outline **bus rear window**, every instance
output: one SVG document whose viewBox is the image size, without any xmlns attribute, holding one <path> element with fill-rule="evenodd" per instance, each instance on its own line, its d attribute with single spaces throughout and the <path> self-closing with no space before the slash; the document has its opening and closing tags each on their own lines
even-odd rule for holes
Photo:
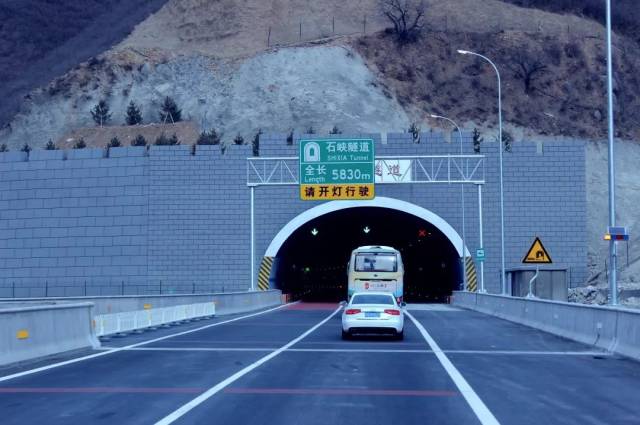
<svg viewBox="0 0 640 425">
<path fill-rule="evenodd" d="M 355 272 L 397 272 L 397 258 L 396 254 L 378 253 L 361 253 L 356 255 L 355 262 Z"/>
</svg>

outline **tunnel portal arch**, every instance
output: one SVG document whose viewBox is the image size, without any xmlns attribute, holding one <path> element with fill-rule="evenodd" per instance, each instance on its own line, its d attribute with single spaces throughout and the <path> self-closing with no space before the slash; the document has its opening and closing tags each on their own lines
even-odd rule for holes
<svg viewBox="0 0 640 425">
<path fill-rule="evenodd" d="M 310 221 L 329 213 L 346 209 L 360 207 L 374 207 L 391 209 L 409 214 L 422 219 L 432 224 L 448 238 L 457 252 L 459 257 L 462 258 L 462 239 L 459 233 L 445 220 L 441 217 L 427 209 L 411 203 L 393 198 L 383 197 L 377 197 L 372 200 L 360 201 L 331 201 L 311 208 L 301 213 L 286 224 L 273 239 L 265 252 L 264 257 L 276 257 L 280 249 L 289 237 L 301 227 Z M 469 257 L 469 251 L 465 245 L 465 256 Z"/>
<path fill-rule="evenodd" d="M 301 281 L 317 281 L 311 284 L 317 291 L 319 287 L 327 288 L 327 281 L 333 281 L 328 285 L 335 290 L 340 274 L 336 269 L 341 270 L 344 266 L 338 267 L 335 257 L 322 265 L 326 272 L 315 272 L 316 277 L 320 273 L 322 278 L 309 279 L 309 275 L 298 276 L 301 280 L 295 279 L 288 273 L 285 279 L 281 272 L 302 263 L 309 265 L 307 259 L 301 259 L 298 253 L 306 248 L 308 241 L 301 245 L 300 238 L 308 233 L 307 227 L 324 226 L 331 222 L 339 226 L 343 224 L 343 220 L 352 221 L 353 217 L 372 216 L 378 221 L 382 215 L 386 223 L 393 222 L 392 229 L 402 230 L 405 236 L 398 238 L 394 230 L 391 239 L 398 243 L 398 248 L 405 246 L 408 261 L 413 258 L 414 271 L 419 268 L 420 273 L 405 273 L 408 282 L 424 281 L 424 276 L 430 276 L 426 271 L 436 263 L 440 264 L 439 256 L 443 256 L 441 268 L 431 269 L 435 276 L 440 276 L 439 282 L 448 282 L 448 296 L 454 289 L 459 289 L 463 271 L 460 267 L 460 260 L 462 252 L 462 237 L 446 220 L 429 210 L 414 204 L 393 198 L 379 197 L 373 200 L 361 201 L 333 201 L 316 206 L 301 213 L 285 224 L 271 241 L 265 252 L 258 275 L 259 289 L 278 288 L 291 294 L 291 281 L 298 282 L 293 286 L 302 285 Z M 419 244 L 408 242 L 406 230 L 412 227 L 409 221 L 423 229 L 428 228 L 435 236 L 418 242 L 428 242 Z M 329 251 L 320 249 L 319 253 L 337 250 L 345 250 L 343 241 L 338 237 L 337 245 L 329 245 Z M 357 245 L 382 244 L 388 244 L 389 233 L 387 230 L 387 242 L 378 238 L 368 239 L 366 243 L 360 243 Z M 416 256 L 416 250 L 420 245 L 423 255 L 427 245 L 433 249 L 437 246 L 436 252 L 431 251 L 427 256 Z M 344 240 L 353 245 L 358 237 L 346 231 L 351 235 Z M 413 284 L 414 293 L 424 293 L 424 286 L 419 285 L 420 290 Z M 445 284 L 438 284 L 439 300 L 444 300 L 441 289 Z M 468 250 L 465 246 L 466 257 L 470 260 Z M 292 244 L 299 248 L 292 251 Z M 467 276 L 467 288 L 469 288 L 469 281 Z M 332 267 L 324 268 L 330 263 Z M 399 217 L 407 217 L 397 221 Z M 355 248 L 355 244 L 348 251 Z M 315 246 L 321 248 L 322 244 Z M 446 273 L 446 279 L 442 273 Z"/>
</svg>

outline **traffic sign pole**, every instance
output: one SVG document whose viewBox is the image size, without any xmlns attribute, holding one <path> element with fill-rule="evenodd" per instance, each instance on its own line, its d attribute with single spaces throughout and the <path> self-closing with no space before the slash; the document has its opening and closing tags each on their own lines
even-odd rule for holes
<svg viewBox="0 0 640 425">
<path fill-rule="evenodd" d="M 479 228 L 479 243 L 480 249 L 484 249 L 483 240 L 483 225 L 482 202 L 482 185 L 478 184 L 478 206 Z M 480 261 L 480 293 L 484 293 L 486 292 L 484 284 L 484 261 Z"/>
<path fill-rule="evenodd" d="M 251 185 L 250 190 L 250 234 L 250 274 L 251 272 L 250 288 L 251 292 L 256 290 L 255 280 L 256 282 L 255 269 L 255 228 L 254 209 L 254 205 L 255 187 Z"/>
</svg>

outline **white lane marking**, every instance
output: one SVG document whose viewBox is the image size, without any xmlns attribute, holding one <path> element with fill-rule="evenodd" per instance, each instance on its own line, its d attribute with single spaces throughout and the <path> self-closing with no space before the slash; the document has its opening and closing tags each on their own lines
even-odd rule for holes
<svg viewBox="0 0 640 425">
<path fill-rule="evenodd" d="M 507 350 L 495 350 L 491 351 L 479 350 L 443 350 L 444 353 L 451 354 L 470 354 L 491 355 L 495 355 L 540 356 L 612 356 L 612 354 L 604 351 L 600 352 L 601 351 L 521 351 L 517 350 L 513 351 Z"/>
<path fill-rule="evenodd" d="M 264 314 L 289 306 L 291 304 L 284 304 L 277 307 L 243 316 L 207 325 L 181 332 L 176 333 L 130 345 L 111 349 L 108 351 L 103 351 L 93 354 L 56 363 L 28 370 L 5 376 L 0 377 L 0 382 L 4 382 L 13 379 L 33 374 L 55 368 L 76 363 L 83 361 L 100 357 L 156 342 L 179 336 L 196 332 L 213 327 Z"/>
<path fill-rule="evenodd" d="M 520 351 L 498 350 L 493 351 L 487 350 L 441 350 L 446 354 L 498 355 L 533 356 L 605 356 L 609 357 L 613 354 L 603 351 Z M 126 349 L 126 351 L 156 351 L 179 352 L 183 351 L 202 352 L 269 352 L 274 351 L 278 348 L 258 347 L 136 347 Z M 284 351 L 291 352 L 332 352 L 357 353 L 435 353 L 431 350 L 409 349 L 362 349 L 316 348 L 290 348 Z M 102 347 L 97 350 L 108 350 L 117 349 L 117 347 Z"/>
<path fill-rule="evenodd" d="M 168 415 L 157 422 L 156 425 L 167 425 L 172 423 L 195 408 L 226 387 L 263 364 L 277 356 L 306 337 L 327 322 L 341 310 L 343 306 L 339 306 L 334 312 L 317 324 L 296 338 L 292 340 L 285 345 L 265 356 L 248 366 L 212 387 L 205 392 Z"/>
<path fill-rule="evenodd" d="M 230 351 L 231 352 L 247 352 L 270 351 L 274 351 L 278 348 L 243 348 L 229 347 L 225 348 L 221 347 L 194 347 L 190 348 L 158 347 L 144 347 L 140 348 L 133 348 L 126 351 L 189 351 L 220 352 Z M 388 349 L 318 349 L 290 348 L 282 351 L 293 352 L 342 352 L 365 353 L 432 353 L 432 350 Z"/>
<path fill-rule="evenodd" d="M 418 321 L 408 312 L 404 312 L 411 320 L 418 329 L 432 350 L 471 408 L 482 425 L 498 425 L 500 424 L 495 417 L 462 375 L 452 363 L 419 321 Z"/>
<path fill-rule="evenodd" d="M 181 352 L 196 352 L 200 351 L 205 352 L 258 352 L 262 351 L 271 352 L 276 350 L 278 348 L 244 348 L 222 347 L 193 347 L 189 348 L 173 347 L 137 347 L 128 349 L 125 351 L 154 351 Z M 104 347 L 103 349 L 109 350 L 114 347 Z"/>
<path fill-rule="evenodd" d="M 427 311 L 448 312 L 461 312 L 465 310 L 445 304 L 415 304 L 409 303 L 406 307 L 407 310 L 418 311 Z"/>
</svg>

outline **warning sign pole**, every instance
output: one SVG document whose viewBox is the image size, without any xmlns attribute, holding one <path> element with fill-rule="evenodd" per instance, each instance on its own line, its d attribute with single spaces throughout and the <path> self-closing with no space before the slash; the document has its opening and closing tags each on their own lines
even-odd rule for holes
<svg viewBox="0 0 640 425">
<path fill-rule="evenodd" d="M 529 282 L 529 288 L 528 293 L 526 297 L 529 298 L 535 298 L 535 296 L 533 292 L 533 283 L 537 280 L 539 273 L 539 265 L 537 265 L 536 268 L 536 272 Z"/>
</svg>

